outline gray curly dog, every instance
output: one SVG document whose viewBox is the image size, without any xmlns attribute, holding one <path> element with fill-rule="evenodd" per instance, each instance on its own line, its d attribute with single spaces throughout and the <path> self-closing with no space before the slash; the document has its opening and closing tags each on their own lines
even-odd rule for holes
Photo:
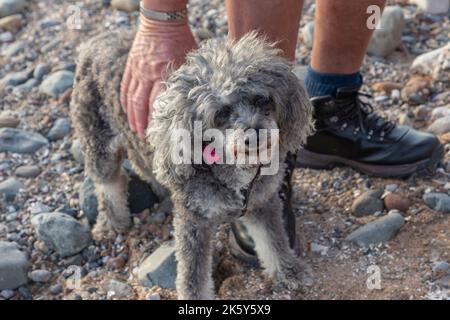
<svg viewBox="0 0 450 320">
<path fill-rule="evenodd" d="M 239 219 L 243 221 L 254 241 L 259 260 L 266 274 L 277 282 L 293 290 L 300 287 L 304 270 L 295 252 L 291 250 L 283 228 L 281 199 L 277 194 L 283 180 L 286 154 L 297 150 L 313 130 L 312 109 L 304 89 L 292 71 L 292 64 L 280 56 L 280 51 L 253 32 L 237 41 L 213 40 L 206 42 L 197 50 L 188 54 L 185 64 L 171 73 L 166 82 L 166 90 L 157 98 L 145 140 L 141 140 L 129 127 L 119 99 L 121 79 L 134 34 L 121 31 L 99 35 L 81 47 L 71 105 L 71 114 L 76 133 L 80 140 L 86 157 L 86 172 L 94 181 L 99 202 L 99 218 L 92 232 L 98 240 L 113 232 L 125 233 L 132 223 L 127 203 L 127 178 L 120 165 L 126 155 L 140 177 L 149 183 L 160 198 L 168 194 L 173 205 L 177 268 L 177 293 L 179 299 L 214 299 L 212 275 L 212 245 L 218 224 Z M 216 129 L 224 133 L 228 129 L 277 129 L 279 133 L 279 170 L 274 175 L 259 175 L 259 165 L 201 164 L 176 164 L 171 159 L 175 147 L 171 135 L 176 128 L 193 132 L 194 121 L 202 121 L 202 130 Z"/>
</svg>

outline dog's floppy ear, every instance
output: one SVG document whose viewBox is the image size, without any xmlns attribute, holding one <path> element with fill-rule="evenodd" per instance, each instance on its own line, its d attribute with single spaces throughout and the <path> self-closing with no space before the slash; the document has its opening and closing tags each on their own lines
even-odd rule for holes
<svg viewBox="0 0 450 320">
<path fill-rule="evenodd" d="M 191 135 L 192 131 L 192 122 L 189 116 L 191 108 L 188 96 L 189 89 L 193 85 L 188 83 L 189 79 L 180 79 L 176 74 L 171 77 L 170 81 L 166 83 L 166 89 L 159 95 L 154 104 L 154 108 L 147 133 L 146 138 L 152 148 L 153 154 L 153 170 L 158 180 L 162 185 L 167 186 L 173 184 L 183 184 L 195 171 L 191 164 L 178 164 L 174 161 L 173 156 L 178 151 L 176 149 L 178 145 L 174 142 L 174 132 L 178 130 L 183 133 Z M 186 138 L 190 140 L 190 136 Z"/>
<path fill-rule="evenodd" d="M 253 92 L 260 92 L 262 87 L 266 89 L 277 106 L 280 134 L 280 146 L 283 150 L 279 151 L 294 151 L 300 148 L 306 141 L 307 136 L 313 133 L 312 106 L 302 85 L 292 70 L 292 64 L 282 56 L 281 50 L 277 48 L 276 43 L 269 43 L 265 37 L 259 35 L 255 32 L 250 32 L 242 38 L 236 43 L 231 42 L 231 46 L 237 56 L 241 57 L 242 61 L 251 61 L 252 68 L 247 68 L 251 74 L 248 83 L 245 85 L 250 88 L 253 87 Z"/>
<path fill-rule="evenodd" d="M 279 110 L 280 116 L 279 126 L 280 128 L 280 147 L 284 148 L 288 151 L 294 152 L 300 148 L 305 143 L 308 136 L 312 134 L 314 130 L 314 122 L 312 116 L 313 112 L 313 108 L 309 100 L 307 93 L 297 77 L 291 70 L 285 76 L 287 80 L 287 93 L 285 97 L 280 97 L 281 104 L 280 106 L 281 110 Z"/>
</svg>

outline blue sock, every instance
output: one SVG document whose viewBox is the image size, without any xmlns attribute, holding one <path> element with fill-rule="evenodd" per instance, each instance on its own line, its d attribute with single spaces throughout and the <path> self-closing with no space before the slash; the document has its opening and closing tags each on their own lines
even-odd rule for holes
<svg viewBox="0 0 450 320">
<path fill-rule="evenodd" d="M 341 74 L 325 73 L 314 71 L 311 66 L 308 66 L 307 75 L 306 73 L 304 84 L 305 82 L 306 89 L 310 97 L 314 97 L 330 95 L 333 96 L 335 95 L 338 88 L 347 87 L 358 87 L 362 85 L 363 80 L 362 76 L 359 72 L 351 74 Z"/>
</svg>

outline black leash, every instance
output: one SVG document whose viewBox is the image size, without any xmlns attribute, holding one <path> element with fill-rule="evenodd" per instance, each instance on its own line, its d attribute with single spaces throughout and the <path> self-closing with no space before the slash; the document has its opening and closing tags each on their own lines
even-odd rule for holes
<svg viewBox="0 0 450 320">
<path fill-rule="evenodd" d="M 255 181 L 260 176 L 261 166 L 260 164 L 257 169 L 257 171 L 255 175 L 246 188 L 242 188 L 240 191 L 241 193 L 244 197 L 244 201 L 242 210 L 241 217 L 245 215 L 247 211 L 249 197 Z"/>
</svg>

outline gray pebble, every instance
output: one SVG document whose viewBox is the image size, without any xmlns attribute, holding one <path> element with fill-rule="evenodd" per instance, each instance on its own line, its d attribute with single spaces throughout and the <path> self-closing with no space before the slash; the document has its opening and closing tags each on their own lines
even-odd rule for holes
<svg viewBox="0 0 450 320">
<path fill-rule="evenodd" d="M 70 71 L 65 70 L 61 70 L 54 73 L 50 75 L 44 80 L 40 86 L 40 91 L 56 99 L 63 93 L 73 85 L 74 77 L 74 73 Z"/>
<path fill-rule="evenodd" d="M 9 289 L 4 289 L 6 290 L 1 290 L 0 295 L 2 297 L 7 300 L 11 298 L 15 295 L 15 292 L 14 291 Z"/>
<path fill-rule="evenodd" d="M 155 251 L 140 264 L 138 271 L 138 280 L 141 285 L 149 287 L 156 285 L 158 285 L 163 288 L 171 289 L 175 289 L 176 270 L 175 247 L 171 244 L 164 244 Z"/>
<path fill-rule="evenodd" d="M 449 132 L 450 132 L 450 116 L 446 116 L 436 120 L 428 127 L 428 131 L 437 135 L 443 134 Z"/>
<path fill-rule="evenodd" d="M 18 193 L 19 193 L 19 190 L 24 188 L 24 186 L 21 182 L 16 179 L 12 178 L 8 178 L 8 179 L 2 182 L 0 182 L 0 198 L 4 198 L 7 201 L 13 201 Z"/>
<path fill-rule="evenodd" d="M 25 82 L 29 78 L 28 74 L 29 73 L 25 71 L 21 71 L 19 72 L 15 72 L 9 73 L 4 77 L 0 80 L 0 85 L 3 86 L 7 87 L 8 86 L 13 86 L 11 87 L 17 86 Z"/>
<path fill-rule="evenodd" d="M 47 136 L 50 141 L 55 141 L 63 138 L 69 134 L 71 129 L 71 124 L 69 119 L 67 118 L 61 118 L 56 120 L 53 126 L 49 132 Z"/>
<path fill-rule="evenodd" d="M 56 295 L 60 294 L 63 290 L 63 288 L 61 284 L 57 284 L 50 287 L 50 292 L 52 295 Z"/>
<path fill-rule="evenodd" d="M 9 289 L 14 289 L 23 285 L 27 283 L 28 280 L 27 275 L 28 263 L 28 259 L 26 254 L 19 250 L 16 244 L 11 242 L 0 241 L 0 290 Z"/>
<path fill-rule="evenodd" d="M 37 270 L 35 270 L 31 272 L 30 271 L 29 277 L 32 281 L 41 283 L 45 283 L 49 281 L 51 279 L 52 275 L 52 273 L 47 270 L 41 269 Z"/>
<path fill-rule="evenodd" d="M 19 177 L 26 178 L 33 178 L 37 177 L 40 173 L 41 171 L 39 167 L 35 165 L 25 165 L 18 167 L 15 171 L 15 175 Z"/>
<path fill-rule="evenodd" d="M 20 41 L 16 41 L 5 48 L 2 53 L 5 56 L 10 58 L 10 57 L 18 55 L 20 53 L 25 50 L 28 46 L 26 42 Z"/>
<path fill-rule="evenodd" d="M 42 147 L 48 145 L 48 140 L 41 135 L 37 133 L 29 132 L 23 130 L 12 128 L 0 128 L 0 152 L 9 152 L 25 154 L 33 154 Z"/>
<path fill-rule="evenodd" d="M 355 199 L 351 208 L 353 215 L 359 217 L 371 215 L 379 211 L 383 211 L 384 208 L 384 204 L 381 198 L 383 191 L 381 190 L 372 190 L 364 193 Z"/>
<path fill-rule="evenodd" d="M 84 164 L 84 154 L 81 148 L 81 144 L 79 140 L 78 139 L 74 139 L 71 146 L 70 151 L 73 157 L 78 163 L 83 164 Z"/>
<path fill-rule="evenodd" d="M 28 79 L 25 83 L 22 84 L 17 86 L 16 89 L 19 90 L 26 91 L 26 92 L 30 91 L 38 85 L 38 80 L 37 80 L 33 78 L 32 79 Z"/>
<path fill-rule="evenodd" d="M 32 225 L 36 228 L 38 238 L 44 241 L 49 247 L 54 249 L 61 257 L 66 257 L 74 255 L 81 251 L 89 245 L 91 241 L 91 235 L 90 231 L 86 226 L 70 216 L 62 213 L 55 212 L 53 213 L 43 213 L 33 216 L 31 220 Z"/>
<path fill-rule="evenodd" d="M 390 212 L 389 214 L 371 222 L 370 222 L 351 233 L 346 239 L 348 241 L 353 242 L 359 245 L 359 246 L 366 247 L 372 244 L 386 243 L 394 237 L 400 228 L 404 225 L 405 221 L 403 217 L 400 213 L 396 212 Z"/>
<path fill-rule="evenodd" d="M 423 195 L 423 199 L 427 206 L 434 210 L 445 213 L 450 213 L 450 196 L 444 193 L 426 193 Z"/>
<path fill-rule="evenodd" d="M 385 57 L 394 51 L 402 42 L 402 33 L 405 26 L 405 21 L 402 8 L 398 6 L 387 6 L 384 10 L 380 21 L 379 28 L 375 29 L 369 44 L 368 51 L 369 54 L 379 57 Z"/>
<path fill-rule="evenodd" d="M 50 67 L 48 64 L 44 63 L 39 63 L 34 70 L 33 75 L 34 78 L 40 81 L 45 76 L 50 72 Z"/>
<path fill-rule="evenodd" d="M 0 18 L 6 17 L 14 14 L 19 13 L 24 9 L 26 5 L 26 1 L 24 0 L 0 0 Z"/>
</svg>

